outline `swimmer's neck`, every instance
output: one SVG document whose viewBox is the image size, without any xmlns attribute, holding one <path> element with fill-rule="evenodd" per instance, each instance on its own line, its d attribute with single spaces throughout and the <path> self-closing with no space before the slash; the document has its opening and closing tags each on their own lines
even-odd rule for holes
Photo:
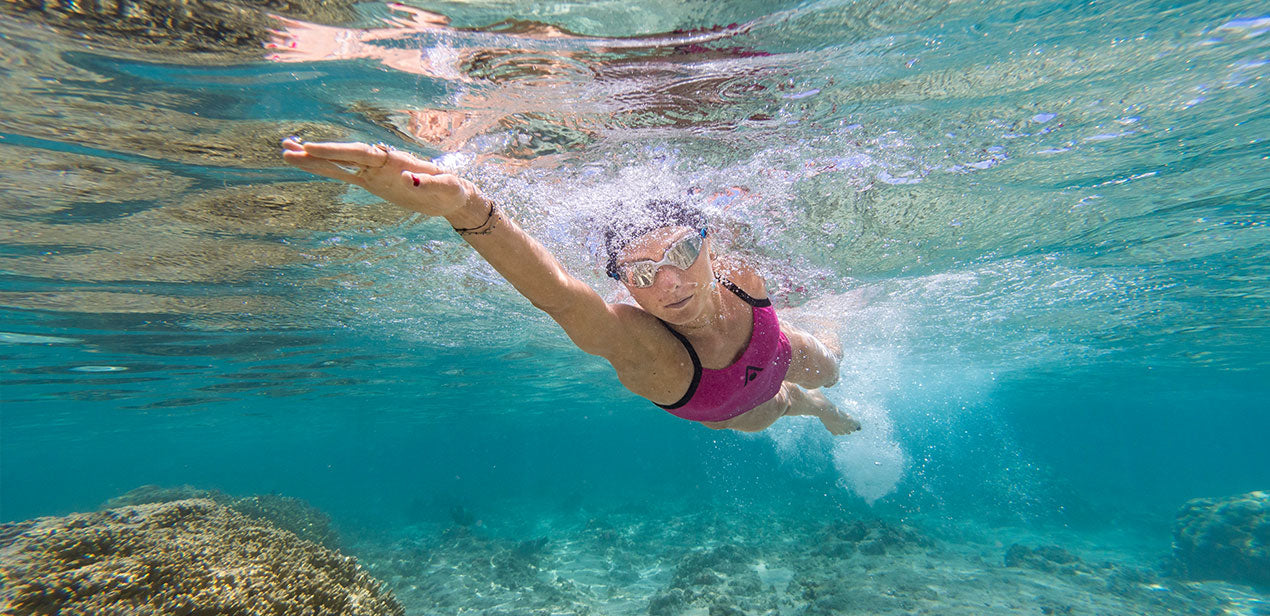
<svg viewBox="0 0 1270 616">
<path fill-rule="evenodd" d="M 674 329 L 687 337 L 691 340 L 702 341 L 712 340 L 726 336 L 726 329 L 720 326 L 726 322 L 727 316 L 726 312 L 727 308 L 722 292 L 722 288 L 713 277 L 709 292 L 706 298 L 706 306 L 698 317 L 686 323 L 673 325 Z"/>
</svg>

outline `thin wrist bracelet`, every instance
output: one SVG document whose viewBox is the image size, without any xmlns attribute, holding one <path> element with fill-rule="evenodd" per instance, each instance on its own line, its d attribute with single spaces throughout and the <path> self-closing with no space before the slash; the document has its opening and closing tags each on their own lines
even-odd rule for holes
<svg viewBox="0 0 1270 616">
<path fill-rule="evenodd" d="M 451 227 L 457 232 L 462 235 L 465 234 L 474 234 L 481 233 L 483 228 L 490 224 L 494 217 L 495 211 L 495 203 L 490 200 L 490 207 L 485 220 L 480 224 L 474 227 L 468 228 Z"/>
</svg>

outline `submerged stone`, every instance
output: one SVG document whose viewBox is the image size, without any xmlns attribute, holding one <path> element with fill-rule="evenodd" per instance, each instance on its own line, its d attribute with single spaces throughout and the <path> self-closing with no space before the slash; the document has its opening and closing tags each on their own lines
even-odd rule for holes
<svg viewBox="0 0 1270 616">
<path fill-rule="evenodd" d="M 754 601 L 764 596 L 764 586 L 754 566 L 756 555 L 753 550 L 732 544 L 725 544 L 720 546 L 695 550 L 683 555 L 676 567 L 668 588 L 652 597 L 649 604 L 649 613 L 654 616 L 675 616 L 679 614 L 698 613 L 704 610 L 711 614 L 737 614 L 761 607 Z"/>
<path fill-rule="evenodd" d="M 1064 569 L 1073 570 L 1078 568 L 1085 569 L 1083 561 L 1063 548 L 1053 545 L 1030 548 L 1021 544 L 1013 544 L 1008 549 L 1003 560 L 1006 567 L 1027 568 L 1053 573 Z"/>
<path fill-rule="evenodd" d="M 676 588 L 685 588 L 693 586 L 718 584 L 723 581 L 719 574 L 737 574 L 748 570 L 754 556 L 741 547 L 729 544 L 717 547 L 694 551 L 684 556 L 676 568 L 670 586 Z"/>
<path fill-rule="evenodd" d="M 814 549 L 814 553 L 834 558 L 846 558 L 858 553 L 873 556 L 881 556 L 890 552 L 934 547 L 934 542 L 907 525 L 890 523 L 880 520 L 851 520 L 849 521 L 836 521 L 826 525 L 820 541 Z"/>
<path fill-rule="evenodd" d="M 677 616 L 687 608 L 690 599 L 682 589 L 678 588 L 672 588 L 655 595 L 650 599 L 648 613 L 652 616 Z"/>
<path fill-rule="evenodd" d="M 1177 514 L 1173 530 L 1174 538 L 1172 568 L 1179 576 L 1195 579 L 1217 579 L 1270 587 L 1270 492 L 1257 491 L 1241 495 L 1223 498 L 1201 498 L 1188 501 Z"/>
</svg>

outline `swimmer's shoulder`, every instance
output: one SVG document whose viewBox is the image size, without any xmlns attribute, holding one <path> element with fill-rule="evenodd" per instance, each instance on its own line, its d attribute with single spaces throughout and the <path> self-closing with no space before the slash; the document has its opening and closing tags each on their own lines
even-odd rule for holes
<svg viewBox="0 0 1270 616">
<path fill-rule="evenodd" d="M 750 263 L 741 258 L 728 255 L 716 258 L 715 265 L 717 274 L 731 282 L 751 297 L 755 299 L 768 299 L 768 294 L 764 279 Z"/>
<path fill-rule="evenodd" d="M 666 346 L 668 342 L 679 344 L 663 322 L 638 306 L 622 303 L 612 303 L 609 308 L 617 318 L 623 334 L 632 348 L 630 353 L 639 358 L 644 358 Z"/>
<path fill-rule="evenodd" d="M 693 361 L 684 346 L 664 323 L 639 307 L 626 304 L 612 304 L 611 308 L 626 326 L 623 330 L 625 352 L 607 359 L 616 371 L 619 379 L 628 390 L 656 403 L 668 404 L 679 398 L 688 387 L 693 375 Z"/>
</svg>

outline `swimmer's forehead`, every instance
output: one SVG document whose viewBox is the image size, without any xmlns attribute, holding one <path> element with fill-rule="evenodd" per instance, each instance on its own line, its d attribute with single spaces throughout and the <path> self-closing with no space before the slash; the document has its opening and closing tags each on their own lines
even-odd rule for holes
<svg viewBox="0 0 1270 616">
<path fill-rule="evenodd" d="M 681 225 L 673 225 L 652 230 L 636 238 L 619 251 L 619 262 L 623 263 L 642 260 L 659 260 L 672 243 L 680 239 L 689 233 L 696 232 L 693 228 Z"/>
</svg>

